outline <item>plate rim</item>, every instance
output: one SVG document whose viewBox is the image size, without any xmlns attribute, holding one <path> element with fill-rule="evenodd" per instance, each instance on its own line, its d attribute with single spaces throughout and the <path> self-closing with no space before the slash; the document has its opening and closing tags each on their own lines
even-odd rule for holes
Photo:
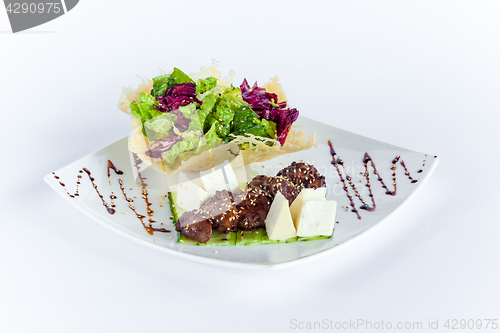
<svg viewBox="0 0 500 333">
<path fill-rule="evenodd" d="M 170 254 L 176 257 L 185 259 L 201 263 L 232 268 L 258 269 L 273 270 L 288 268 L 321 258 L 346 245 L 363 238 L 371 234 L 381 226 L 387 223 L 417 195 L 430 178 L 439 163 L 439 157 L 435 156 L 431 165 L 423 177 L 419 179 L 419 183 L 406 199 L 400 203 L 397 207 L 381 220 L 355 236 L 342 243 L 316 253 L 311 254 L 304 257 L 275 264 L 262 263 L 262 264 L 238 262 L 200 256 L 195 254 L 186 253 L 165 247 L 148 241 L 140 237 L 135 236 L 124 228 L 106 222 L 106 219 L 81 205 L 67 196 L 53 180 L 53 173 L 51 172 L 44 176 L 44 180 L 55 192 L 85 215 L 106 228 L 136 243 L 143 245 L 161 252 Z M 413 152 L 424 154 L 416 151 L 401 147 L 336 127 L 331 125 L 325 124 L 313 119 L 301 116 L 300 118 L 326 125 L 340 131 L 352 134 L 383 144 Z M 84 156 L 58 169 L 59 170 L 86 158 L 96 153 L 121 140 L 127 139 L 127 135 Z"/>
</svg>

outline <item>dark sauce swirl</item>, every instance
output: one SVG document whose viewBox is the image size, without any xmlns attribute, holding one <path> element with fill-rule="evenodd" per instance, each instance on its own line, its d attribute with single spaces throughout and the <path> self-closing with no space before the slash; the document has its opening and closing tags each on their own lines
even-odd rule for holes
<svg viewBox="0 0 500 333">
<path fill-rule="evenodd" d="M 361 203 L 359 209 L 370 211 L 375 211 L 376 207 L 375 199 L 372 190 L 372 185 L 370 182 L 370 174 L 368 168 L 369 163 L 373 170 L 373 172 L 376 176 L 382 187 L 386 190 L 385 194 L 388 195 L 395 196 L 397 192 L 396 173 L 397 165 L 398 163 L 403 167 L 405 174 L 411 183 L 415 183 L 419 180 L 412 178 L 404 162 L 399 155 L 392 160 L 392 190 L 390 190 L 379 173 L 376 166 L 371 157 L 366 151 L 364 155 L 363 162 L 365 171 L 363 175 L 367 181 L 365 185 L 368 189 L 372 205 L 367 204 L 365 200 L 361 196 L 356 186 L 352 180 L 352 177 L 348 174 L 343 161 L 338 155 L 334 149 L 330 140 L 327 141 L 330 148 L 330 153 L 332 157 L 331 164 L 335 167 L 343 185 L 343 188 L 350 202 L 351 212 L 355 213 L 360 221 L 361 216 L 354 202 L 353 195 L 350 193 L 349 186 Z M 346 175 L 345 180 L 342 174 Z M 420 169 L 418 173 L 423 172 Z M 425 159 L 423 165 L 425 167 Z M 348 182 L 349 187 L 347 185 Z"/>
<path fill-rule="evenodd" d="M 157 221 L 152 220 L 154 211 L 151 208 L 151 204 L 148 197 L 147 186 L 145 182 L 146 178 L 141 175 L 139 166 L 142 161 L 134 153 L 134 165 L 137 171 L 140 182 L 142 197 L 146 204 L 147 209 L 148 225 L 143 221 L 147 216 L 138 213 L 134 206 L 132 206 L 133 199 L 129 198 L 123 185 L 123 181 L 120 177 L 118 181 L 123 197 L 128 203 L 130 208 L 141 222 L 146 231 L 152 236 L 155 231 L 158 232 L 168 233 L 172 231 L 162 228 L 156 228 L 151 225 Z M 111 191 L 110 199 L 110 203 L 106 202 L 103 196 L 98 189 L 90 170 L 85 167 L 78 171 L 75 193 L 71 194 L 67 189 L 65 184 L 61 181 L 58 181 L 60 185 L 65 188 L 67 194 L 72 198 L 79 196 L 79 187 L 81 183 L 82 174 L 86 173 L 97 195 L 98 195 L 107 211 L 111 215 L 116 214 L 114 201 L 118 197 Z M 109 184 L 111 187 L 111 170 L 117 175 L 122 176 L 123 172 L 114 166 L 111 160 L 107 160 L 107 175 Z M 59 176 L 52 172 L 55 179 L 60 180 Z"/>
<path fill-rule="evenodd" d="M 148 224 L 144 223 L 145 216 L 141 214 L 137 213 L 134 207 L 130 204 L 131 200 L 126 196 L 122 181 L 120 181 L 120 188 L 125 199 L 129 204 L 129 208 L 135 213 L 137 217 L 141 222 L 146 231 L 151 235 L 155 232 L 162 232 L 167 233 L 172 231 L 162 228 L 156 228 L 151 225 L 157 221 L 152 220 L 154 212 L 151 208 L 152 202 L 150 204 L 147 189 L 147 183 L 145 182 L 146 178 L 141 175 L 140 169 L 140 165 L 143 161 L 136 155 L 138 154 L 133 153 L 134 161 L 134 166 L 137 172 L 138 177 L 140 182 L 142 198 L 146 204 L 146 212 L 148 219 Z"/>
</svg>

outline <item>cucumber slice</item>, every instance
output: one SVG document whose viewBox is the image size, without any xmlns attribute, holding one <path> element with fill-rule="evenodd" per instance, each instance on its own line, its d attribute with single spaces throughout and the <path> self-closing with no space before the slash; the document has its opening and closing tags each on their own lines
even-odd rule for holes
<svg viewBox="0 0 500 333">
<path fill-rule="evenodd" d="M 236 234 L 238 233 L 232 232 L 226 234 L 222 232 L 219 232 L 214 230 L 210 239 L 207 243 L 197 243 L 197 245 L 202 246 L 234 246 L 236 242 Z"/>
<path fill-rule="evenodd" d="M 267 232 L 265 232 L 259 243 L 259 245 L 262 244 L 279 244 L 296 242 L 297 241 L 297 237 L 293 237 L 285 240 L 270 240 L 267 234 Z"/>
<path fill-rule="evenodd" d="M 168 198 L 171 212 L 173 217 L 172 219 L 173 221 L 174 226 L 175 225 L 179 217 L 186 212 L 186 211 L 176 204 L 177 195 L 177 191 L 170 191 L 172 192 L 168 192 Z"/>
<path fill-rule="evenodd" d="M 185 237 L 181 232 L 177 232 L 178 239 L 178 243 L 180 243 L 188 245 L 197 245 L 200 244 L 196 241 L 192 239 Z"/>
<path fill-rule="evenodd" d="M 301 242 L 308 241 L 312 241 L 324 239 L 328 239 L 332 237 L 333 235 L 333 234 L 329 236 L 327 236 L 321 235 L 305 237 L 296 237 L 298 238 L 297 241 L 303 241 Z"/>
<path fill-rule="evenodd" d="M 232 232 L 227 234 L 217 231 L 213 231 L 212 235 L 210 239 L 207 243 L 200 243 L 184 236 L 181 232 L 177 232 L 178 238 L 178 243 L 189 245 L 208 246 L 234 246 L 236 241 L 236 233 Z"/>
<path fill-rule="evenodd" d="M 260 242 L 264 234 L 266 233 L 264 228 L 258 228 L 260 229 L 255 229 L 251 231 L 241 230 L 238 231 L 236 237 L 236 243 L 235 245 L 241 246 L 241 245 L 245 246 L 256 245 L 260 244 Z"/>
</svg>

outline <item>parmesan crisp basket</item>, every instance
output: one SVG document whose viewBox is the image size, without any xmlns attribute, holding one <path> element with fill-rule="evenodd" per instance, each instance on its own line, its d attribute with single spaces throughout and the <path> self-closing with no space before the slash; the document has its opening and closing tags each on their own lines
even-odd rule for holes
<svg viewBox="0 0 500 333">
<path fill-rule="evenodd" d="M 182 171 L 203 171 L 208 170 L 225 161 L 233 159 L 231 152 L 224 144 L 216 148 L 206 150 L 183 161 L 174 169 L 170 169 L 161 158 L 150 158 L 145 154 L 150 148 L 150 141 L 142 132 L 142 122 L 131 114 L 130 103 L 134 101 L 139 101 L 139 93 L 149 93 L 153 87 L 153 81 L 139 76 L 142 82 L 135 90 L 130 88 L 123 88 L 121 97 L 118 103 L 118 108 L 132 117 L 132 125 L 134 129 L 129 136 L 128 145 L 130 151 L 134 153 L 144 162 L 163 174 L 170 174 Z M 250 147 L 239 151 L 243 158 L 241 163 L 248 164 L 270 160 L 278 156 L 308 149 L 316 145 L 318 138 L 312 137 L 295 126 L 292 126 L 283 145 L 276 140 L 268 138 L 257 137 L 251 134 L 243 136 L 235 136 L 231 144 L 242 144 L 249 143 Z M 230 87 L 234 76 L 234 71 L 230 71 L 227 77 L 222 77 L 217 68 L 217 64 L 214 60 L 212 66 L 206 68 L 201 66 L 201 73 L 188 75 L 195 81 L 200 78 L 204 79 L 211 76 L 217 79 L 217 85 Z M 277 76 L 262 86 L 266 91 L 277 94 L 279 102 L 286 101 L 286 96 Z"/>
</svg>

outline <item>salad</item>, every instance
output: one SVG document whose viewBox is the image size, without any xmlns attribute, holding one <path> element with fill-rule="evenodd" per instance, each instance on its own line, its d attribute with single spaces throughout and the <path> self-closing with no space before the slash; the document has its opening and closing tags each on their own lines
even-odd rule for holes
<svg viewBox="0 0 500 333">
<path fill-rule="evenodd" d="M 162 74 L 143 84 L 136 90 L 125 90 L 118 106 L 124 111 L 132 115 L 136 129 L 129 141 L 130 150 L 138 154 L 140 158 L 160 171 L 168 173 L 181 170 L 207 170 L 214 166 L 207 163 L 207 151 L 229 142 L 237 144 L 244 157 L 245 164 L 264 161 L 283 154 L 310 148 L 317 142 L 311 136 L 291 127 L 299 115 L 299 111 L 289 106 L 285 95 L 276 77 L 262 87 L 256 83 L 251 87 L 245 78 L 238 87 L 223 78 L 213 65 L 211 68 L 197 75 L 188 75 L 176 67 L 170 74 Z"/>
<path fill-rule="evenodd" d="M 234 140 L 240 136 L 247 137 L 251 135 L 271 146 L 275 144 L 274 140 L 283 145 L 293 123 L 298 117 L 299 113 L 297 109 L 288 107 L 286 101 L 279 102 L 276 94 L 266 90 L 255 83 L 251 88 L 245 79 L 239 87 L 218 85 L 216 78 L 212 76 L 195 81 L 179 69 L 175 67 L 171 74 L 165 74 L 153 78 L 153 86 L 150 93 L 141 92 L 137 101 L 132 101 L 130 105 L 131 113 L 142 122 L 142 133 L 150 140 L 150 148 L 145 152 L 146 156 L 153 158 L 161 158 L 170 169 L 174 169 L 195 154 Z M 240 149 L 247 149 L 251 147 L 250 142 L 240 144 Z"/>
</svg>

